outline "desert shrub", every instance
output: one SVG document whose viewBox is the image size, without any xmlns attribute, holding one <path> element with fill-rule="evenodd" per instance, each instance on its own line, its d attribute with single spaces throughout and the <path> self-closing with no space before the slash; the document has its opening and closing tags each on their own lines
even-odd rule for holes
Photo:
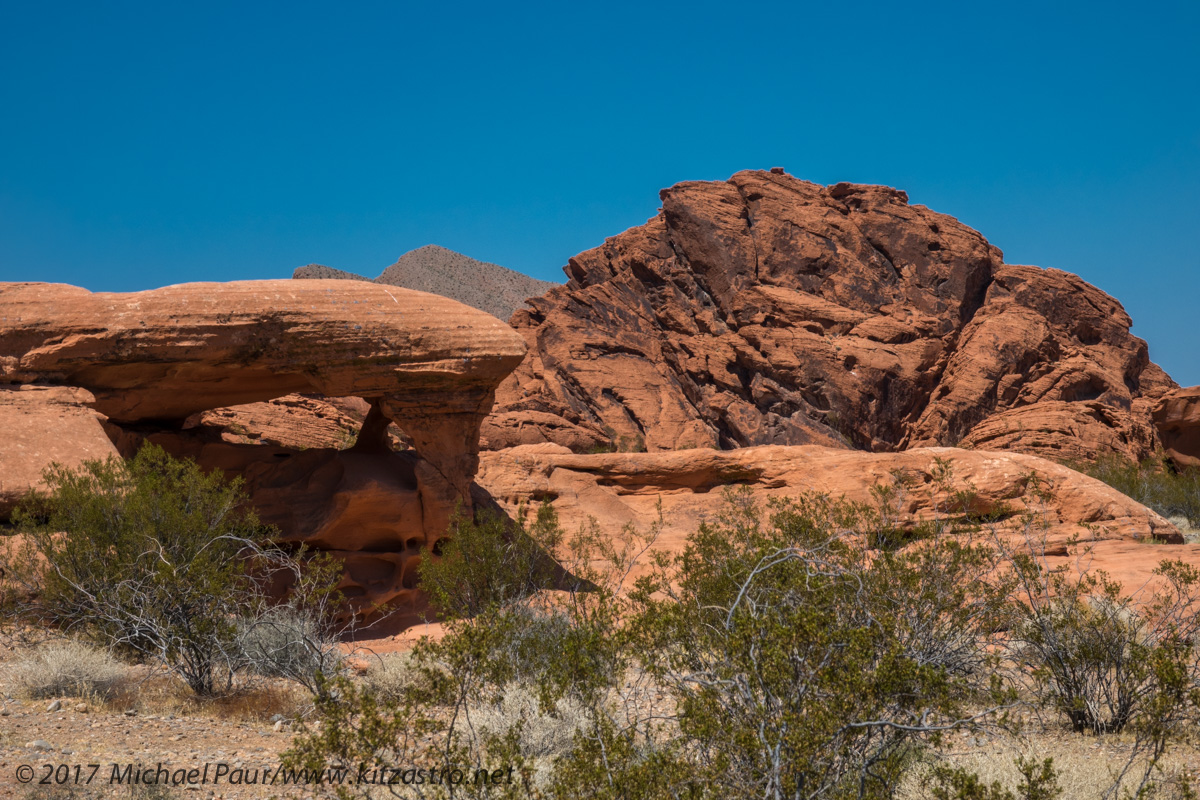
<svg viewBox="0 0 1200 800">
<path fill-rule="evenodd" d="M 934 800 L 1055 800 L 1062 796 L 1063 790 L 1059 785 L 1056 771 L 1050 758 L 1039 761 L 1018 757 L 1015 762 L 1022 779 L 1016 787 L 1016 793 L 1003 787 L 997 780 L 987 784 L 976 774 L 963 769 L 940 765 L 929 772 L 928 795 Z"/>
<path fill-rule="evenodd" d="M 418 683 L 419 677 L 418 667 L 414 663 L 410 654 L 405 652 L 383 654 L 369 662 L 364 683 L 368 690 L 383 702 L 395 704 L 402 702 L 407 692 Z"/>
<path fill-rule="evenodd" d="M 632 625 L 640 647 L 656 654 L 646 666 L 672 692 L 679 706 L 678 726 L 686 745 L 679 751 L 694 791 L 713 796 L 881 797 L 890 795 L 922 746 L 937 743 L 944 731 L 972 726 L 1011 699 L 992 679 L 995 662 L 986 649 L 1007 619 L 1003 592 L 981 579 L 997 566 L 991 550 L 954 540 L 936 528 L 917 546 L 871 552 L 863 541 L 879 524 L 872 510 L 817 495 L 761 506 L 745 491 L 730 494 L 726 512 L 699 529 L 677 560 L 637 593 L 641 607 Z M 647 797 L 682 790 L 686 786 L 656 787 Z"/>
<path fill-rule="evenodd" d="M 284 555 L 277 551 L 259 552 L 256 561 L 278 580 L 286 581 L 288 585 L 282 596 L 268 603 L 254 602 L 239 620 L 235 650 L 239 659 L 236 666 L 264 676 L 288 679 L 301 685 L 311 693 L 318 693 L 324 684 L 322 678 L 342 673 L 347 665 L 339 642 L 354 631 L 356 624 L 352 614 L 344 622 L 344 596 L 336 589 L 341 577 L 341 566 L 328 554 L 312 553 L 302 549 L 294 555 Z"/>
<path fill-rule="evenodd" d="M 319 725 L 297 739 L 288 759 L 313 770 L 332 764 L 416 763 L 467 768 L 513 765 L 518 779 L 512 786 L 456 788 L 453 796 L 656 797 L 883 797 L 892 792 L 922 746 L 936 744 L 944 731 L 984 725 L 1013 699 L 994 679 L 996 660 L 989 647 L 1009 620 L 1004 591 L 981 580 L 998 566 L 991 550 L 949 540 L 939 532 L 911 547 L 871 551 L 865 539 L 880 524 L 869 509 L 816 496 L 760 508 L 746 492 L 733 492 L 725 513 L 696 532 L 678 559 L 646 552 L 657 531 L 604 538 L 593 524 L 567 537 L 547 506 L 514 526 L 497 517 L 459 518 L 442 557 L 422 564 L 421 581 L 448 622 L 444 639 L 419 643 L 409 658 L 421 678 L 419 691 L 403 689 L 398 703 L 373 686 L 342 685 L 318 706 Z M 631 593 L 618 592 L 637 558 L 649 559 L 652 568 Z M 667 702 L 639 706 L 628 701 L 634 691 L 665 693 Z M 565 570 L 545 559 L 555 552 Z"/>
<path fill-rule="evenodd" d="M 1036 512 L 1026 515 L 1025 541 L 1014 547 L 1000 543 L 1013 576 L 1014 610 L 1018 613 L 1009 645 L 1014 663 L 1025 668 L 1013 672 L 1043 707 L 1059 712 L 1077 733 L 1102 734 L 1125 732 L 1132 740 L 1128 759 L 1109 792 L 1114 798 L 1131 777 L 1136 785 L 1134 797 L 1148 796 L 1154 785 L 1152 778 L 1169 745 L 1187 739 L 1200 715 L 1200 570 L 1180 561 L 1163 560 L 1155 570 L 1155 580 L 1132 592 L 1090 564 L 1086 542 L 1071 542 L 1077 557 L 1053 569 L 1046 563 L 1044 531 Z"/>
<path fill-rule="evenodd" d="M 254 617 L 267 607 L 264 586 L 271 572 L 287 569 L 301 573 L 296 560 L 266 544 L 270 534 L 248 510 L 240 481 L 225 482 L 217 472 L 206 474 L 193 462 L 173 459 L 159 447 L 147 444 L 130 460 L 87 461 L 78 472 L 54 465 L 45 472 L 46 493 L 28 500 L 17 514 L 17 523 L 27 534 L 26 546 L 8 561 L 8 570 L 36 596 L 36 604 L 25 610 L 44 622 L 96 640 L 108 648 L 169 667 L 199 695 L 213 695 L 223 675 L 228 689 L 241 659 L 235 612 Z"/>
<path fill-rule="evenodd" d="M 33 698 L 110 696 L 126 681 L 128 671 L 126 667 L 106 651 L 75 641 L 50 641 L 33 649 L 17 653 L 8 668 L 9 679 L 26 696 Z"/>
<path fill-rule="evenodd" d="M 315 615 L 285 606 L 278 608 L 268 608 L 256 616 L 240 619 L 237 637 L 237 651 L 245 668 L 258 675 L 293 680 L 312 692 L 318 691 L 320 675 L 332 676 L 344 669 L 344 658 L 335 636 L 326 622 Z"/>
<path fill-rule="evenodd" d="M 1138 464 L 1115 455 L 1100 459 L 1083 469 L 1087 474 L 1104 482 L 1131 498 L 1167 517 L 1183 516 L 1194 527 L 1200 527 L 1200 469 L 1177 470 L 1160 457 Z"/>
<path fill-rule="evenodd" d="M 558 698 L 548 709 L 539 698 L 536 687 L 521 681 L 517 681 L 501 688 L 497 696 L 471 705 L 466 710 L 466 717 L 478 743 L 485 746 L 489 737 L 504 737 L 514 733 L 514 744 L 531 768 L 531 780 L 534 786 L 544 788 L 549 782 L 553 760 L 569 754 L 574 746 L 574 738 L 587 718 L 587 711 L 569 697 Z"/>
<path fill-rule="evenodd" d="M 586 579 L 590 557 L 602 553 L 608 563 L 627 563 L 629 550 L 596 539 L 595 528 L 582 530 L 569 549 L 584 558 L 573 578 L 551 556 L 566 540 L 549 505 L 532 515 L 520 514 L 516 524 L 484 510 L 474 518 L 457 514 L 440 556 L 427 555 L 420 568 L 421 583 L 446 624 L 448 633 L 438 641 L 423 639 L 401 661 L 399 680 L 384 679 L 385 671 L 373 669 L 362 686 L 339 677 L 316 704 L 316 725 L 297 738 L 285 760 L 296 768 L 318 770 L 334 765 L 410 764 L 441 770 L 511 769 L 513 781 L 491 786 L 424 787 L 425 796 L 536 797 L 547 757 L 562 747 L 569 718 L 586 722 L 607 688 L 620 681 L 628 655 L 620 650 L 612 588 Z M 340 796 L 367 796 L 344 785 L 329 791 Z"/>
<path fill-rule="evenodd" d="M 1039 508 L 1049 494 L 1031 474 L 1025 512 L 980 510 L 977 496 L 951 493 L 949 465 L 939 461 L 933 475 L 940 517 L 908 532 L 899 522 L 905 481 L 877 490 L 873 507 L 812 495 L 760 504 L 748 490 L 728 491 L 724 510 L 694 531 L 677 557 L 647 551 L 657 531 L 605 538 L 593 523 L 569 537 L 546 506 L 513 522 L 495 515 L 457 516 L 440 558 L 427 554 L 419 575 L 447 627 L 442 640 L 422 640 L 406 658 L 404 677 L 389 686 L 370 678 L 363 687 L 338 677 L 317 704 L 316 725 L 295 740 L 287 762 L 308 768 L 399 763 L 442 769 L 514 768 L 515 783 L 496 786 L 424 786 L 422 796 L 600 798 L 881 798 L 895 796 L 906 776 L 941 750 L 950 731 L 1011 730 L 1007 714 L 1020 695 L 1053 710 L 1084 734 L 1122 731 L 1132 744 L 1128 760 L 1105 797 L 1150 797 L 1164 748 L 1187 736 L 1200 708 L 1197 605 L 1200 574 L 1177 562 L 1159 566 L 1160 590 L 1134 598 L 1078 558 L 1070 570 L 1047 568 Z M 1022 760 L 1012 786 L 986 783 L 974 773 L 942 767 L 929 774 L 922 788 L 946 800 L 1050 800 L 1063 794 L 1052 763 Z M 640 558 L 648 572 L 630 588 L 627 576 Z M 1013 535 L 1023 521 L 1027 540 L 1014 547 Z"/>
</svg>

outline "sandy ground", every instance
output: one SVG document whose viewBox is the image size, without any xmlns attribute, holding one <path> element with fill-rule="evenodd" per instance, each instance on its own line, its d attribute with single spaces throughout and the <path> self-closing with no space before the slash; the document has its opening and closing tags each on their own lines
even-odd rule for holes
<svg viewBox="0 0 1200 800">
<path fill-rule="evenodd" d="M 31 699 L 19 696 L 4 667 L 13 660 L 13 648 L 0 646 L 0 798 L 181 798 L 312 798 L 312 791 L 280 784 L 279 755 L 291 745 L 294 722 L 309 708 L 306 695 L 283 682 L 264 683 L 251 692 L 216 702 L 200 703 L 164 677 L 144 679 L 107 701 L 66 698 Z M 944 755 L 952 763 L 978 772 L 987 782 L 996 780 L 1013 789 L 1020 779 L 1013 762 L 1018 755 L 1039 759 L 1054 757 L 1065 800 L 1098 799 L 1127 760 L 1131 745 L 1127 737 L 1078 736 L 1051 721 L 1030 726 L 1031 734 L 1020 741 L 1005 736 L 951 735 Z M 155 793 L 143 788 L 136 792 L 116 781 L 147 770 L 153 776 L 161 765 L 163 773 L 193 781 L 196 785 Z M 351 662 L 363 667 L 377 654 L 407 649 L 422 631 L 360 642 Z M 1200 752 L 1190 747 L 1178 747 L 1166 759 L 1166 775 L 1186 774 L 1200 783 Z M 929 797 L 926 782 L 915 774 L 899 796 L 904 800 Z M 85 790 L 70 795 L 66 789 L 77 782 Z M 254 786 L 236 783 L 257 780 Z"/>
</svg>

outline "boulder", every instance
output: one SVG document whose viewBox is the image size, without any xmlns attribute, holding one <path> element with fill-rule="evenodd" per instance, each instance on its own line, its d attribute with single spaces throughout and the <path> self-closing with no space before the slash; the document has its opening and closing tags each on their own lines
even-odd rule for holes
<svg viewBox="0 0 1200 800">
<path fill-rule="evenodd" d="M 1112 413 L 1073 409 L 1067 416 L 1091 419 L 1089 441 L 1105 447 L 1113 441 L 1135 458 L 1151 453 L 1157 441 L 1149 420 L 1150 406 L 1175 384 L 1148 359 L 1146 343 L 1130 334 L 1130 320 L 1116 300 L 1066 272 L 1004 264 L 1001 252 L 956 219 L 908 202 L 906 193 L 885 187 L 845 184 L 823 187 L 782 174 L 748 170 L 725 181 L 682 183 L 661 192 L 662 207 L 655 217 L 568 261 L 568 284 L 552 289 L 510 319 L 530 347 L 524 362 L 498 388 L 496 408 L 483 427 L 487 447 L 496 449 L 546 440 L 576 449 L 660 450 L 811 444 L 877 452 L 956 444 L 990 416 L 1043 402 L 1099 403 Z M 1011 426 L 1002 446 L 1049 453 Z"/>
<path fill-rule="evenodd" d="M 1153 419 L 1167 455 L 1180 467 L 1200 467 L 1200 385 L 1178 390 L 1163 397 L 1153 410 Z"/>
</svg>

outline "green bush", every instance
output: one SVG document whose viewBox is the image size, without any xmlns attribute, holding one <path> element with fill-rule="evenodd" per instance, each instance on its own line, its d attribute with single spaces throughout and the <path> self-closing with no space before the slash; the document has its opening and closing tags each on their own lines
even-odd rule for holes
<svg viewBox="0 0 1200 800">
<path fill-rule="evenodd" d="M 682 555 L 636 595 L 642 605 L 632 624 L 637 648 L 656 655 L 646 666 L 677 698 L 679 729 L 685 744 L 678 754 L 706 796 L 890 797 L 920 747 L 938 743 L 944 731 L 970 727 L 1012 700 L 992 679 L 997 662 L 987 650 L 1007 621 L 1003 586 L 982 580 L 997 567 L 992 552 L 948 537 L 946 528 L 928 530 L 928 538 L 911 547 L 870 552 L 863 540 L 879 525 L 870 509 L 816 495 L 759 507 L 747 490 L 730 494 L 727 512 L 699 529 Z M 667 795 L 665 785 L 646 796 Z"/>
<path fill-rule="evenodd" d="M 1194 527 L 1200 527 L 1200 470 L 1194 469 L 1175 470 L 1164 458 L 1151 459 L 1138 464 L 1116 455 L 1102 458 L 1081 471 L 1104 482 L 1131 498 L 1167 517 L 1183 516 Z"/>
<path fill-rule="evenodd" d="M 1092 568 L 1086 542 L 1068 541 L 1073 558 L 1053 567 L 1046 562 L 1046 521 L 1036 508 L 1025 515 L 1024 541 L 996 539 L 1012 578 L 1013 607 L 1016 614 L 1008 647 L 1014 666 L 1010 678 L 1030 694 L 1039 707 L 1059 712 L 1076 733 L 1092 735 L 1123 733 L 1129 743 L 1127 759 L 1107 796 L 1115 796 L 1132 781 L 1136 798 L 1151 797 L 1160 791 L 1153 779 L 1169 746 L 1187 740 L 1200 716 L 1200 570 L 1181 561 L 1162 560 L 1151 580 L 1130 592 L 1104 572 Z M 1035 497 L 1046 497 L 1031 476 L 1030 484 Z M 1181 784 L 1176 793 L 1189 798 L 1190 788 Z"/>
<path fill-rule="evenodd" d="M 239 480 L 227 484 L 217 472 L 206 474 L 193 462 L 175 460 L 159 447 L 147 443 L 132 460 L 89 461 L 77 472 L 54 465 L 45 473 L 46 493 L 28 500 L 16 516 L 17 525 L 27 534 L 27 546 L 13 557 L 8 570 L 36 594 L 36 604 L 30 611 L 44 622 L 93 639 L 118 652 L 167 665 L 199 695 L 214 694 L 222 671 L 230 682 L 239 658 L 235 610 L 250 615 L 263 608 L 265 599 L 249 565 L 255 558 L 271 561 L 263 547 L 270 534 L 247 508 Z"/>
<path fill-rule="evenodd" d="M 402 702 L 389 701 L 368 689 L 345 684 L 319 710 L 320 725 L 296 740 L 290 762 L 316 769 L 332 764 L 412 763 L 464 769 L 514 764 L 520 779 L 518 787 L 458 788 L 455 796 L 657 797 L 883 797 L 892 792 L 922 746 L 937 743 L 944 731 L 981 726 L 1013 700 L 993 679 L 996 658 L 987 649 L 1007 620 L 1004 594 L 981 579 L 997 567 L 987 550 L 937 536 L 908 550 L 869 552 L 864 539 L 879 523 L 869 509 L 817 497 L 761 508 L 742 492 L 730 493 L 728 511 L 696 533 L 678 559 L 644 554 L 656 531 L 606 540 L 593 525 L 568 538 L 547 506 L 515 527 L 501 518 L 459 519 L 443 556 L 422 565 L 422 582 L 449 623 L 442 640 L 421 642 L 410 659 L 420 676 Z M 533 700 L 542 715 L 570 712 L 570 724 L 554 728 L 553 748 L 530 726 Z M 651 558 L 654 572 L 631 593 L 618 592 L 637 556 Z M 636 693 L 666 695 L 666 707 L 652 711 L 629 700 Z M 564 580 L 545 553 L 557 553 L 576 580 Z"/>
<path fill-rule="evenodd" d="M 930 776 L 930 794 L 934 800 L 1057 800 L 1062 794 L 1052 759 L 1048 758 L 1040 762 L 1019 757 L 1015 762 L 1022 778 L 1017 788 L 1017 795 L 994 781 L 987 785 L 975 774 L 960 768 L 953 768 L 943 765 L 932 770 Z"/>
<path fill-rule="evenodd" d="M 924 790 L 946 800 L 1050 800 L 1062 794 L 1049 761 L 1021 761 L 1017 786 L 990 784 L 950 766 L 913 774 L 943 749 L 949 731 L 1016 731 L 1010 711 L 1030 701 L 1060 712 L 1082 733 L 1121 731 L 1132 736 L 1129 760 L 1109 792 L 1150 798 L 1165 747 L 1186 737 L 1200 710 L 1198 575 L 1181 564 L 1161 565 L 1162 590 L 1149 598 L 1131 598 L 1102 576 L 1048 570 L 1036 541 L 1045 488 L 1031 475 L 1028 513 L 979 514 L 975 497 L 950 493 L 949 465 L 942 461 L 934 472 L 942 516 L 905 533 L 897 514 L 904 485 L 880 488 L 873 508 L 816 495 L 759 504 L 748 489 L 728 491 L 724 511 L 699 527 L 676 557 L 650 551 L 657 530 L 605 538 L 593 523 L 569 537 L 546 506 L 513 522 L 492 514 L 457 518 L 441 558 L 429 554 L 421 568 L 422 584 L 448 624 L 444 639 L 421 641 L 408 657 L 405 679 L 387 688 L 341 681 L 318 704 L 316 725 L 296 739 L 288 763 L 308 768 L 403 763 L 444 770 L 514 767 L 516 781 L 502 786 L 425 786 L 423 796 L 597 798 L 884 798 L 896 796 L 907 774 L 925 778 Z M 1013 525 L 1024 522 L 1028 547 L 1013 548 Z M 629 571 L 640 558 L 647 574 L 630 586 Z"/>
</svg>

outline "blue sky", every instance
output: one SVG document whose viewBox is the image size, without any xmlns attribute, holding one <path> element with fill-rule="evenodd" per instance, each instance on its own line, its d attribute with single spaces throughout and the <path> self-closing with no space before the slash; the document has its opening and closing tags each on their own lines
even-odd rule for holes
<svg viewBox="0 0 1200 800">
<path fill-rule="evenodd" d="M 393 3 L 8 3 L 0 11 L 0 280 L 58 280 L 98 290 L 132 290 L 185 281 L 288 277 L 295 266 L 315 262 L 373 275 L 408 249 L 432 242 L 555 281 L 567 258 L 656 213 L 658 189 L 684 179 L 723 179 L 739 169 L 781 166 L 797 176 L 825 184 L 843 180 L 897 185 L 915 201 L 962 219 L 1003 249 L 1009 262 L 1052 266 L 1077 273 L 1122 300 L 1156 360 L 1184 385 L 1200 384 L 1200 248 L 1194 243 L 1200 209 L 1200 9 L 1195 3 L 679 3 L 415 4 Z"/>
</svg>

